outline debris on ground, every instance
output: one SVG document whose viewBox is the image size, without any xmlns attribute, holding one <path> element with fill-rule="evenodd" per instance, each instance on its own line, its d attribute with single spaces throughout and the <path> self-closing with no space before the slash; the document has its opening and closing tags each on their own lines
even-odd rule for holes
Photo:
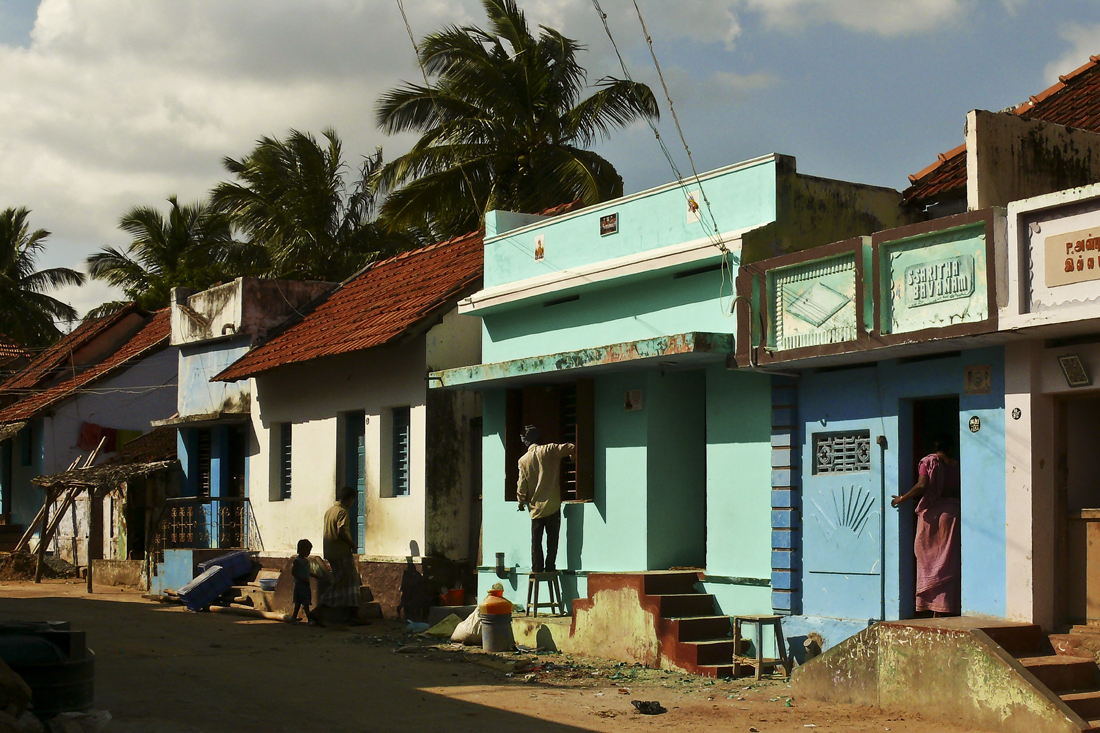
<svg viewBox="0 0 1100 733">
<path fill-rule="evenodd" d="M 667 712 L 667 709 L 662 706 L 659 701 L 648 701 L 632 700 L 631 703 L 641 714 L 648 715 L 659 715 Z"/>
<path fill-rule="evenodd" d="M 35 576 L 37 565 L 37 556 L 27 552 L 18 553 L 0 553 L 0 581 L 10 581 L 33 580 Z M 48 556 L 44 559 L 43 578 L 49 579 L 70 578 L 78 576 L 78 569 L 71 564 L 57 557 Z"/>
</svg>

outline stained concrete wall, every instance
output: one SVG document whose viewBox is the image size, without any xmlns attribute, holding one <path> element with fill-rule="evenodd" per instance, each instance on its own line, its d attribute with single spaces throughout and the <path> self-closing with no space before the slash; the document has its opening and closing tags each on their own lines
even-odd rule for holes
<svg viewBox="0 0 1100 733">
<path fill-rule="evenodd" d="M 1072 128 L 1039 120 L 1028 120 L 1011 113 L 999 113 L 977 110 L 967 114 L 966 129 L 967 167 L 967 206 L 972 210 L 995 206 L 1006 207 L 1013 201 L 1100 181 L 1100 134 Z"/>
</svg>

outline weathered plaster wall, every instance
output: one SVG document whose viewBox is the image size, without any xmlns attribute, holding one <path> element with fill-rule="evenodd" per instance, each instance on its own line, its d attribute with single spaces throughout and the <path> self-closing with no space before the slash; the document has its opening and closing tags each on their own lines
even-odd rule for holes
<svg viewBox="0 0 1100 733">
<path fill-rule="evenodd" d="M 418 557 L 433 553 L 465 560 L 469 545 L 470 477 L 470 420 L 481 413 L 478 397 L 464 393 L 442 393 L 427 400 L 427 357 L 435 361 L 433 368 L 463 365 L 477 360 L 479 328 L 475 318 L 447 316 L 424 335 L 409 342 L 285 367 L 256 378 L 251 416 L 255 442 L 250 451 L 249 492 L 267 552 L 291 554 L 298 539 L 307 538 L 320 549 L 323 515 L 345 483 L 342 420 L 346 412 L 365 412 L 366 462 L 366 505 L 362 510 L 366 542 L 359 552 L 363 557 L 395 558 Z M 410 406 L 411 412 L 410 495 L 392 496 L 392 408 Z M 272 450 L 278 437 L 271 427 L 284 422 L 292 422 L 292 498 L 281 501 L 272 469 Z M 428 419 L 435 420 L 429 432 Z"/>
<path fill-rule="evenodd" d="M 410 554 L 410 543 L 415 542 L 419 554 L 425 549 L 424 478 L 425 393 L 423 341 L 419 339 L 402 347 L 384 348 L 285 367 L 256 378 L 251 420 L 257 442 L 250 455 L 249 493 L 267 552 L 291 552 L 301 537 L 321 548 L 323 514 L 333 503 L 344 478 L 337 476 L 339 416 L 346 411 L 365 410 L 367 501 L 365 509 L 366 545 L 359 554 L 402 558 Z M 410 495 L 385 497 L 391 459 L 390 409 L 401 406 L 411 406 Z M 292 422 L 292 498 L 279 501 L 277 480 L 272 470 L 272 450 L 277 447 L 278 433 L 271 428 L 283 422 Z"/>
<path fill-rule="evenodd" d="M 972 210 L 995 206 L 1007 206 L 1013 201 L 1100 181 L 1100 134 L 1037 120 L 1025 120 L 1013 114 L 976 110 L 968 113 L 966 128 L 967 164 L 967 205 Z"/>
<path fill-rule="evenodd" d="M 281 324 L 309 302 L 333 287 L 333 283 L 310 281 L 276 280 L 243 277 L 199 292 L 189 288 L 174 288 L 172 294 L 172 345 L 190 344 L 233 336 L 243 336 L 253 343 Z"/>
<path fill-rule="evenodd" d="M 211 414 L 219 412 L 246 413 L 250 410 L 250 379 L 233 382 L 212 382 L 210 379 L 247 353 L 250 347 L 247 337 L 227 341 L 223 340 L 185 345 L 179 348 L 179 385 L 177 410 L 180 417 Z"/>
<path fill-rule="evenodd" d="M 1006 540 L 1004 386 L 1004 355 L 999 347 L 965 351 L 961 355 L 905 364 L 890 360 L 860 369 L 805 374 L 799 384 L 799 416 L 802 427 L 803 531 L 804 535 L 803 606 L 806 615 L 863 621 L 880 616 L 880 530 L 882 499 L 906 492 L 916 480 L 912 440 L 912 400 L 959 394 L 959 445 L 962 476 L 961 525 L 963 612 L 1003 616 L 1006 612 Z M 912 612 L 912 588 L 911 541 L 912 503 L 894 511 L 887 506 L 885 520 L 886 618 L 894 619 Z M 868 429 L 871 442 L 871 463 L 869 472 L 813 476 L 812 433 Z M 990 365 L 992 380 L 990 395 L 963 395 L 965 366 Z M 867 520 L 856 528 L 844 520 L 843 508 L 853 495 L 868 502 Z M 971 432 L 968 426 L 971 416 L 981 419 L 980 432 Z M 888 447 L 883 455 L 875 442 L 878 435 L 886 436 Z"/>
</svg>

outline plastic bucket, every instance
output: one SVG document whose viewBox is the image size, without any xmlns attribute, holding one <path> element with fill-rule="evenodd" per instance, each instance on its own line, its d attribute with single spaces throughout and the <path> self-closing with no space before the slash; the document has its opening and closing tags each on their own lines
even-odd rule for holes
<svg viewBox="0 0 1100 733">
<path fill-rule="evenodd" d="M 511 651 L 514 645 L 514 640 L 511 622 L 513 617 L 509 614 L 480 614 L 481 625 L 482 647 L 484 651 L 495 652 L 504 652 Z"/>
</svg>

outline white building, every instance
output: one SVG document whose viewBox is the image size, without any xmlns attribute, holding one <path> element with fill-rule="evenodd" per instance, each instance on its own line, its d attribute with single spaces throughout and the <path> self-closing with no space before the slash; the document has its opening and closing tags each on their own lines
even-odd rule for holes
<svg viewBox="0 0 1100 733">
<path fill-rule="evenodd" d="M 362 576 L 386 614 L 419 614 L 442 586 L 471 580 L 478 549 L 480 492 L 473 477 L 479 476 L 480 403 L 474 394 L 428 392 L 428 372 L 480 362 L 481 320 L 456 314 L 456 302 L 481 288 L 482 236 L 469 235 L 382 260 L 315 303 L 297 319 L 213 379 L 225 382 L 252 378 L 251 421 L 254 438 L 248 469 L 248 495 L 267 555 L 291 557 L 300 538 L 309 539 L 320 554 L 323 516 L 344 486 L 357 487 L 359 499 L 353 512 Z"/>
</svg>

